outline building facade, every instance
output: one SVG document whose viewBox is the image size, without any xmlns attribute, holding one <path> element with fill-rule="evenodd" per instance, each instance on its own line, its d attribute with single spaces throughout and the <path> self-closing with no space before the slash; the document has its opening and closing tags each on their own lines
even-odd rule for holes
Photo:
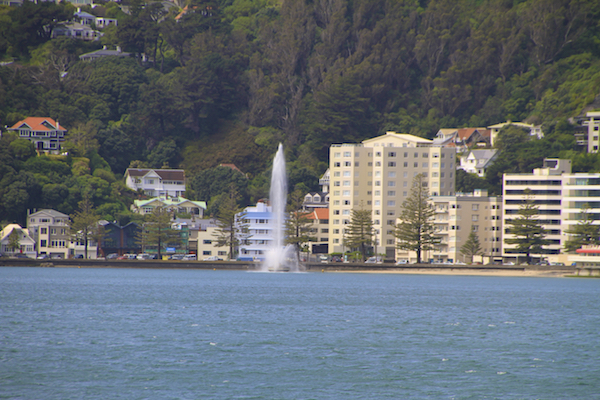
<svg viewBox="0 0 600 400">
<path fill-rule="evenodd" d="M 587 129 L 587 153 L 598 153 L 600 146 L 600 111 L 595 111 L 593 112 L 587 112 L 586 115 L 588 119 L 582 123 Z"/>
<path fill-rule="evenodd" d="M 16 224 L 9 224 L 0 231 L 0 254 L 9 256 L 14 255 L 24 255 L 30 258 L 36 258 L 37 254 L 35 248 L 35 240 L 30 236 L 29 231 Z M 18 246 L 15 249 L 11 248 L 11 235 L 17 235 Z"/>
<path fill-rule="evenodd" d="M 41 152 L 47 152 L 53 154 L 58 154 L 61 148 L 61 144 L 64 140 L 67 130 L 56 121 L 51 118 L 45 117 L 28 117 L 23 120 L 18 122 L 7 130 L 18 133 L 19 137 L 28 140 L 33 143 L 36 149 Z"/>
<path fill-rule="evenodd" d="M 45 209 L 30 214 L 27 218 L 27 228 L 35 242 L 38 255 L 46 255 L 53 257 L 68 258 L 70 253 L 70 247 L 71 240 L 69 220 L 69 216 L 54 210 L 49 209 Z"/>
<path fill-rule="evenodd" d="M 431 197 L 430 200 L 435 209 L 435 224 L 437 233 L 441 238 L 440 244 L 436 246 L 434 250 L 429 251 L 424 258 L 438 262 L 470 262 L 461 253 L 461 249 L 467 241 L 471 231 L 475 231 L 481 246 L 481 255 L 473 260 L 486 263 L 496 261 L 501 261 L 502 249 L 502 198 L 497 196 L 488 196 L 487 190 L 479 189 L 469 194 L 459 193 L 449 196 L 439 196 Z M 398 250 L 397 259 L 405 259 L 411 262 L 416 260 L 416 256 Z"/>
<path fill-rule="evenodd" d="M 371 211 L 373 220 L 378 253 L 385 253 L 387 259 L 393 259 L 396 254 L 395 246 L 394 227 L 403 202 L 409 196 L 412 180 L 418 174 L 423 174 L 425 182 L 432 196 L 443 196 L 453 194 L 455 190 L 456 152 L 454 148 L 435 146 L 431 140 L 410 135 L 388 132 L 384 135 L 366 140 L 358 144 L 335 144 L 330 147 L 330 156 L 329 253 L 349 251 L 344 245 L 344 239 L 353 209 L 367 209 Z"/>
<path fill-rule="evenodd" d="M 581 219 L 583 209 L 587 207 L 587 212 L 595 224 L 600 224 L 600 173 L 571 173 L 571 160 L 557 159 L 545 159 L 542 168 L 536 169 L 531 174 L 504 174 L 503 183 L 503 229 L 504 235 L 503 256 L 514 258 L 523 255 L 515 252 L 514 245 L 505 244 L 506 239 L 513 237 L 510 233 L 508 221 L 518 216 L 519 209 L 526 200 L 529 192 L 529 197 L 539 209 L 538 219 L 548 232 L 546 238 L 552 242 L 544 248 L 544 253 L 538 256 L 553 262 L 566 261 L 566 255 L 561 254 L 568 237 L 568 233 Z"/>
<path fill-rule="evenodd" d="M 273 244 L 275 240 L 274 235 L 274 219 L 271 207 L 267 205 L 264 201 L 260 201 L 253 207 L 246 207 L 242 213 L 244 221 L 247 225 L 247 233 L 244 233 L 244 237 L 240 237 L 239 257 L 245 259 L 251 259 L 259 261 L 264 261 L 266 253 Z"/>
<path fill-rule="evenodd" d="M 186 186 L 185 171 L 180 169 L 148 169 L 128 168 L 125 173 L 125 180 L 126 186 L 135 191 L 142 190 L 147 196 L 154 197 L 163 197 L 168 196 L 177 197 L 185 195 Z"/>
</svg>

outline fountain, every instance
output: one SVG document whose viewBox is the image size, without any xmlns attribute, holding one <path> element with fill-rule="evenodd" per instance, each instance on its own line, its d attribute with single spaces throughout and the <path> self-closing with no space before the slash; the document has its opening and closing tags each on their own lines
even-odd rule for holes
<svg viewBox="0 0 600 400">
<path fill-rule="evenodd" d="M 299 272 L 299 264 L 296 252 L 293 245 L 285 245 L 284 239 L 285 235 L 285 213 L 287 194 L 287 178 L 285 161 L 282 144 L 280 143 L 275 157 L 273 163 L 270 192 L 270 201 L 271 207 L 274 239 L 271 243 L 267 252 L 262 268 L 263 271 L 278 272 Z"/>
</svg>

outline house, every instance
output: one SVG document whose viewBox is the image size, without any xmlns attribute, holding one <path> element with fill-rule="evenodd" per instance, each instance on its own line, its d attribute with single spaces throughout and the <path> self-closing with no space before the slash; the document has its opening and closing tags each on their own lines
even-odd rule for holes
<svg viewBox="0 0 600 400">
<path fill-rule="evenodd" d="M 141 214 L 149 214 L 153 212 L 154 208 L 159 207 L 165 207 L 169 212 L 178 213 L 185 213 L 202 218 L 206 209 L 206 202 L 202 201 L 193 201 L 180 197 L 170 197 L 162 196 L 144 200 L 134 200 L 134 203 L 131 207 L 132 211 Z"/>
<path fill-rule="evenodd" d="M 35 242 L 27 229 L 23 229 L 19 224 L 10 224 L 0 231 L 0 254 L 5 255 L 11 255 L 22 254 L 30 258 L 36 258 L 37 255 L 35 249 Z M 18 235 L 18 246 L 16 249 L 12 249 L 10 245 L 11 241 L 11 236 L 13 233 Z"/>
<path fill-rule="evenodd" d="M 329 194 L 322 192 L 310 192 L 304 196 L 303 205 L 303 210 L 312 210 L 318 208 L 328 208 L 329 204 Z"/>
<path fill-rule="evenodd" d="M 170 196 L 177 197 L 185 195 L 186 183 L 185 172 L 181 169 L 148 169 L 128 168 L 125 173 L 125 182 L 126 186 L 135 191 L 142 190 L 146 195 L 151 197 Z"/>
<path fill-rule="evenodd" d="M 311 221 L 311 225 L 309 228 L 309 234 L 311 238 L 309 245 L 311 254 L 328 254 L 329 228 L 329 210 L 326 208 L 314 208 L 307 217 Z"/>
<path fill-rule="evenodd" d="M 52 38 L 63 37 L 67 37 L 87 41 L 91 41 L 98 40 L 104 34 L 100 32 L 95 30 L 89 25 L 84 24 L 77 22 L 67 22 L 57 25 L 52 31 Z"/>
<path fill-rule="evenodd" d="M 98 245 L 98 254 L 104 257 L 110 254 L 118 254 L 120 255 L 132 253 L 137 253 L 141 252 L 141 245 L 137 243 L 136 239 L 139 234 L 141 229 L 139 225 L 133 222 L 131 222 L 123 226 L 118 225 L 116 222 L 100 221 L 99 223 L 103 228 L 104 234 Z"/>
<path fill-rule="evenodd" d="M 54 154 L 58 154 L 61 147 L 60 143 L 64 141 L 64 137 L 67 131 L 64 127 L 61 127 L 59 123 L 51 118 L 45 117 L 28 117 L 23 120 L 18 122 L 7 130 L 18 133 L 19 137 L 31 141 L 37 150 Z"/>
<path fill-rule="evenodd" d="M 126 52 L 122 52 L 120 46 L 116 46 L 116 50 L 108 50 L 106 46 L 103 46 L 103 49 L 88 53 L 83 54 L 79 56 L 80 60 L 85 61 L 91 61 L 102 58 L 107 57 L 128 57 L 132 54 Z"/>
<path fill-rule="evenodd" d="M 523 129 L 529 131 L 530 135 L 540 139 L 544 137 L 541 125 L 535 125 L 519 122 L 506 121 L 506 122 L 493 125 L 487 127 L 491 133 L 490 142 L 492 146 L 494 146 L 498 136 L 499 131 L 505 127 L 510 125 L 518 127 Z"/>
<path fill-rule="evenodd" d="M 433 142 L 434 145 L 446 147 L 455 147 L 458 152 L 462 152 L 474 147 L 480 148 L 491 147 L 491 133 L 490 129 L 482 128 L 454 128 L 450 129 L 439 129 Z"/>
<path fill-rule="evenodd" d="M 218 246 L 215 235 L 218 229 L 217 220 L 213 218 L 208 219 L 195 219 L 187 220 L 188 229 L 189 229 L 188 249 L 190 254 L 197 254 L 197 259 L 200 260 L 207 257 L 216 256 L 222 259 L 227 259 L 229 250 L 228 246 Z"/>
<path fill-rule="evenodd" d="M 44 209 L 27 216 L 27 228 L 33 238 L 38 255 L 47 255 L 53 257 L 69 258 L 69 248 L 71 240 L 69 220 L 69 216 L 52 209 Z"/>
<path fill-rule="evenodd" d="M 112 25 L 117 26 L 119 22 L 113 18 L 101 17 L 90 14 L 81 10 L 81 8 L 78 8 L 78 11 L 74 13 L 74 20 L 84 25 L 90 26 L 95 25 L 96 28 L 101 29 Z"/>
<path fill-rule="evenodd" d="M 493 149 L 487 149 L 485 150 L 471 150 L 466 154 L 460 157 L 460 165 L 456 167 L 465 171 L 469 173 L 476 174 L 481 177 L 485 177 L 486 169 L 491 165 L 492 165 L 497 156 L 497 150 Z"/>
</svg>

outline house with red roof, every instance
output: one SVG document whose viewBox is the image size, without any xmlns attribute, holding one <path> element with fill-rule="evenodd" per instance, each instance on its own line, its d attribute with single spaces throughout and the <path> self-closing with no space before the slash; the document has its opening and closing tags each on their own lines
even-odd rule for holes
<svg viewBox="0 0 600 400">
<path fill-rule="evenodd" d="M 28 117 L 23 120 L 18 122 L 7 130 L 18 133 L 19 137 L 31 141 L 34 145 L 36 150 L 54 154 L 58 154 L 59 152 L 67 130 L 56 121 L 48 117 Z"/>
<path fill-rule="evenodd" d="M 315 254 L 328 254 L 329 228 L 329 208 L 315 208 L 305 217 L 311 221 L 311 225 L 309 227 L 309 235 L 311 238 L 310 243 L 310 253 Z"/>
</svg>

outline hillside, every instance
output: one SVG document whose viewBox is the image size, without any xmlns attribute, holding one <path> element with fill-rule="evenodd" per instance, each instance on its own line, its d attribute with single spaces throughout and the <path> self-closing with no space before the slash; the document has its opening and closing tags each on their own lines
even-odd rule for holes
<svg viewBox="0 0 600 400">
<path fill-rule="evenodd" d="M 284 144 L 291 174 L 291 187 L 313 188 L 326 167 L 329 144 L 360 141 L 392 130 L 430 138 L 441 128 L 489 125 L 509 120 L 542 124 L 553 140 L 527 147 L 533 161 L 513 160 L 498 165 L 527 170 L 544 155 L 579 158 L 581 168 L 597 171 L 600 164 L 594 155 L 580 155 L 574 145 L 571 125 L 565 121 L 597 106 L 600 89 L 600 11 L 593 0 L 484 1 L 480 0 L 317 0 L 313 1 L 263 0 L 194 0 L 166 9 L 161 4 L 136 1 L 124 2 L 128 15 L 114 2 L 86 11 L 118 19 L 118 25 L 105 28 L 100 41 L 88 43 L 64 37 L 51 39 L 47 28 L 73 15 L 72 5 L 24 3 L 22 7 L 0 6 L 0 58 L 10 64 L 0 67 L 0 120 L 8 127 L 27 116 L 50 116 L 69 129 L 71 156 L 97 161 L 85 172 L 75 172 L 102 180 L 109 188 L 133 161 L 136 165 L 185 167 L 190 175 L 223 163 L 234 163 L 252 178 L 255 196 L 266 192 L 265 173 L 279 141 Z M 74 173 L 49 178 L 44 170 L 35 175 L 24 168 L 29 152 L 17 154 L 8 142 L 0 167 L 11 172 L 2 176 L 0 219 L 23 218 L 25 209 L 52 205 L 70 213 L 86 185 L 69 183 Z M 132 57 L 109 57 L 91 62 L 79 61 L 79 55 L 104 47 L 130 52 Z M 54 185 L 63 185 L 75 198 L 68 207 L 45 201 Z M 110 209 L 110 217 L 126 211 L 128 200 L 113 196 L 107 207 L 98 194 L 95 205 Z M 8 196 L 15 184 L 23 189 L 20 195 Z M 28 197 L 15 208 L 11 199 Z M 65 164 L 73 170 L 72 158 Z"/>
</svg>

